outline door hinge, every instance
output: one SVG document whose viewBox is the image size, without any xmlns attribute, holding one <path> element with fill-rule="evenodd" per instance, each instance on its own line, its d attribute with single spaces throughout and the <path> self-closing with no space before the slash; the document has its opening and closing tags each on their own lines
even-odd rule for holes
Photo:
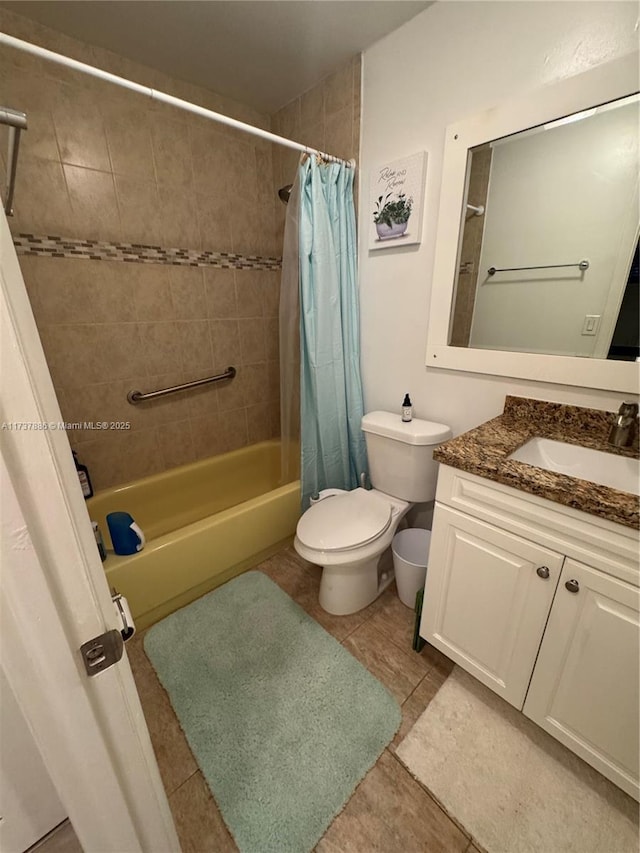
<svg viewBox="0 0 640 853">
<path fill-rule="evenodd" d="M 116 663 L 122 658 L 124 644 L 121 632 L 116 629 L 113 629 L 82 644 L 80 650 L 86 671 L 89 676 L 95 675 Z"/>
</svg>

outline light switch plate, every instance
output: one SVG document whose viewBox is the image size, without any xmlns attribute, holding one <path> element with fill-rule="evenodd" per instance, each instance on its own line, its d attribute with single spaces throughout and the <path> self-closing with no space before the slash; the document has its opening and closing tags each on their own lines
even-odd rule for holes
<svg viewBox="0 0 640 853">
<path fill-rule="evenodd" d="M 601 318 L 601 315 L 585 315 L 584 321 L 581 334 L 584 336 L 594 336 L 597 334 Z"/>
</svg>

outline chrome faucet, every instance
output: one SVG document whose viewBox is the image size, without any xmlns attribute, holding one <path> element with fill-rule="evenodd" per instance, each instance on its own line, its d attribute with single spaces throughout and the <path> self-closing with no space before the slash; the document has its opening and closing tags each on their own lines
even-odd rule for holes
<svg viewBox="0 0 640 853">
<path fill-rule="evenodd" d="M 639 409 L 638 403 L 624 401 L 620 407 L 615 422 L 611 428 L 608 439 L 609 444 L 618 447 L 630 447 L 633 443 L 637 426 L 636 422 Z"/>
</svg>

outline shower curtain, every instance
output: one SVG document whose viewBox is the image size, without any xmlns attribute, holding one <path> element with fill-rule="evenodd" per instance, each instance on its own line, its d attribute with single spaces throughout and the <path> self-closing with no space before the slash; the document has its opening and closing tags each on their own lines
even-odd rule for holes
<svg viewBox="0 0 640 853">
<path fill-rule="evenodd" d="M 300 397 L 301 439 L 300 470 L 303 511 L 308 507 L 310 497 L 326 487 L 351 489 L 359 485 L 361 476 L 368 472 L 365 443 L 361 427 L 363 400 L 360 371 L 359 317 L 356 272 L 356 238 L 353 193 L 354 169 L 338 163 L 323 164 L 311 156 L 298 169 L 299 197 L 298 233 L 299 245 L 300 345 Z"/>
<path fill-rule="evenodd" d="M 300 192 L 299 176 L 297 174 L 290 192 L 286 210 L 279 310 L 280 394 L 281 454 L 281 484 L 295 481 L 300 475 L 300 323 L 299 300 L 300 269 L 299 258 L 299 226 Z"/>
</svg>

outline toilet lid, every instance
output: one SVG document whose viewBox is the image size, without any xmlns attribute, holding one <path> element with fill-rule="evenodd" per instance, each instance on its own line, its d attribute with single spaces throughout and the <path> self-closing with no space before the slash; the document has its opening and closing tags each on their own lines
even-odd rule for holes
<svg viewBox="0 0 640 853">
<path fill-rule="evenodd" d="M 326 498 L 313 505 L 304 513 L 297 526 L 297 535 L 300 541 L 309 548 L 328 551 L 344 550 L 358 547 L 375 539 L 388 528 L 391 521 L 391 505 L 377 494 L 360 488 L 345 494 Z"/>
</svg>

